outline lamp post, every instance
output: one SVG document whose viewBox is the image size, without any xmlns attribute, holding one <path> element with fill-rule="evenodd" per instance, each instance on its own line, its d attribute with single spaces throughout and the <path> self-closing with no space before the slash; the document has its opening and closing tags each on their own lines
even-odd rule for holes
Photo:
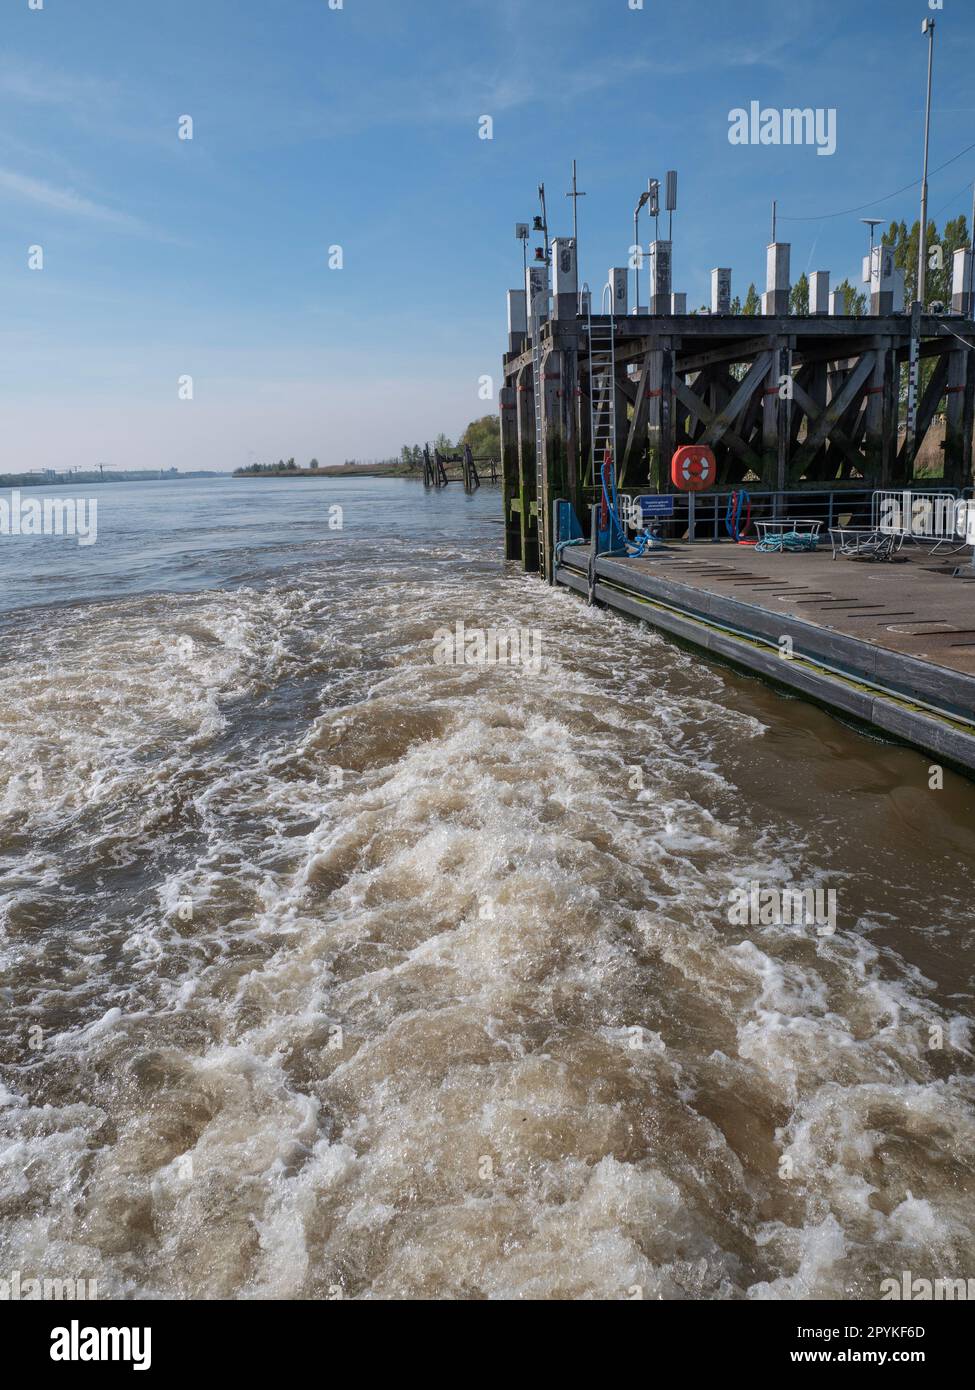
<svg viewBox="0 0 975 1390">
<path fill-rule="evenodd" d="M 868 282 L 872 282 L 873 260 L 873 254 L 875 238 L 875 230 L 877 226 L 881 225 L 883 219 L 861 218 L 861 223 L 868 226 L 869 232 L 868 275 Z"/>
<path fill-rule="evenodd" d="M 527 249 L 530 231 L 528 223 L 518 223 L 516 226 L 516 238 L 522 243 L 523 251 L 523 285 L 527 286 Z"/>
<path fill-rule="evenodd" d="M 872 272 L 872 253 L 874 248 L 876 227 L 882 224 L 883 219 L 861 218 L 861 222 L 869 227 L 869 263 Z"/>
<path fill-rule="evenodd" d="M 925 302 L 927 261 L 926 248 L 927 230 L 929 142 L 932 93 L 933 61 L 933 50 L 935 23 L 934 18 L 926 18 L 922 23 L 922 35 L 927 35 L 929 43 L 923 167 L 921 201 L 921 216 L 919 234 L 919 248 L 917 294 L 917 301 L 923 306 Z"/>
<path fill-rule="evenodd" d="M 925 18 L 922 24 L 922 34 L 927 36 L 929 42 L 921 207 L 918 247 L 918 265 L 916 295 L 911 311 L 906 432 L 904 451 L 907 467 L 913 471 L 917 445 L 918 385 L 921 318 L 926 292 L 927 259 L 926 255 L 928 191 L 928 166 L 933 64 L 933 49 L 935 22 L 933 18 Z"/>
<path fill-rule="evenodd" d="M 588 195 L 584 192 L 579 192 L 577 188 L 577 162 L 573 159 L 572 166 L 572 190 L 564 195 L 573 200 L 573 238 L 576 243 L 577 266 L 578 264 L 578 199 Z"/>
<path fill-rule="evenodd" d="M 642 258 L 642 249 L 640 243 L 638 227 L 639 223 L 639 213 L 649 200 L 651 195 L 649 189 L 641 194 L 634 213 L 634 229 L 633 254 L 635 282 L 634 312 L 639 313 L 639 271 Z"/>
</svg>

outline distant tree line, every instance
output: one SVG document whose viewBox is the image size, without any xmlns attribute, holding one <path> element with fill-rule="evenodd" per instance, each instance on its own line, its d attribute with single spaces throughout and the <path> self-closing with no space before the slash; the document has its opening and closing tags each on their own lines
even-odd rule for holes
<svg viewBox="0 0 975 1390">
<path fill-rule="evenodd" d="M 285 461 L 281 459 L 276 462 L 262 463 L 254 463 L 243 467 L 235 471 L 245 474 L 255 474 L 275 472 L 299 472 L 299 466 L 293 457 Z M 316 470 L 319 466 L 317 459 L 312 459 L 307 467 Z"/>
<path fill-rule="evenodd" d="M 495 413 L 471 422 L 455 444 L 444 432 L 439 433 L 430 445 L 431 451 L 438 450 L 444 457 L 459 453 L 465 445 L 469 445 L 475 458 L 500 458 L 500 419 Z M 342 467 L 404 467 L 421 471 L 423 466 L 423 444 L 403 445 L 398 457 L 379 459 L 345 459 Z M 282 474 L 306 471 L 292 458 L 268 462 L 256 462 L 237 469 L 237 475 Z M 313 457 L 306 467 L 312 471 L 318 470 L 320 466 L 318 459 Z"/>
</svg>

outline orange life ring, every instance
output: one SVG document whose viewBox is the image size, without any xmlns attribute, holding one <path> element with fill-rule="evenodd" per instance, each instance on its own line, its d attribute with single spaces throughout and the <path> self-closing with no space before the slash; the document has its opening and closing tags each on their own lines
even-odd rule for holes
<svg viewBox="0 0 975 1390">
<path fill-rule="evenodd" d="M 678 448 L 673 456 L 671 475 L 673 485 L 679 490 L 687 492 L 700 492 L 712 486 L 716 479 L 716 460 L 713 452 L 709 446 L 688 445 Z"/>
</svg>

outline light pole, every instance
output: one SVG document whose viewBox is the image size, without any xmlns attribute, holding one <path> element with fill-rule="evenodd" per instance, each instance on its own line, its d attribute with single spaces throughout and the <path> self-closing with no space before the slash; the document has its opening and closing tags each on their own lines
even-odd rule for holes
<svg viewBox="0 0 975 1390">
<path fill-rule="evenodd" d="M 524 272 L 523 285 L 527 286 L 527 248 L 530 231 L 527 223 L 518 223 L 516 226 L 516 238 L 522 243 L 523 251 L 523 266 Z"/>
<path fill-rule="evenodd" d="M 919 233 L 917 295 L 917 301 L 923 306 L 925 302 L 927 261 L 926 246 L 927 230 L 929 142 L 932 92 L 933 60 L 933 49 L 935 22 L 934 18 L 926 18 L 922 24 L 922 35 L 928 35 L 929 44 L 924 149 L 921 201 L 921 217 Z"/>
<path fill-rule="evenodd" d="M 922 24 L 922 35 L 927 35 L 929 43 L 923 169 L 922 178 L 921 211 L 918 244 L 918 268 L 915 300 L 911 309 L 908 372 L 907 414 L 904 453 L 907 467 L 913 472 L 917 443 L 918 385 L 921 318 L 926 292 L 927 259 L 925 246 L 928 198 L 928 165 L 933 65 L 933 49 L 935 22 L 933 18 L 925 18 Z"/>
<path fill-rule="evenodd" d="M 576 243 L 576 248 L 577 264 L 578 266 L 578 199 L 588 195 L 584 192 L 579 192 L 577 188 L 577 162 L 573 159 L 572 166 L 572 191 L 565 194 L 565 197 L 573 199 L 573 237 Z"/>
<path fill-rule="evenodd" d="M 550 289 L 549 268 L 551 256 L 549 240 L 544 183 L 538 186 L 538 193 L 541 210 L 541 214 L 534 218 L 534 230 L 542 232 L 544 240 L 544 252 L 543 257 L 537 257 L 537 259 L 543 260 L 546 268 L 546 287 Z"/>
<path fill-rule="evenodd" d="M 633 257 L 635 280 L 635 289 L 634 312 L 639 313 L 639 271 L 642 258 L 642 249 L 640 244 L 638 227 L 639 213 L 649 200 L 651 195 L 649 189 L 641 194 L 634 213 L 634 226 Z"/>
<path fill-rule="evenodd" d="M 860 219 L 862 223 L 868 226 L 870 235 L 868 264 L 870 277 L 872 277 L 873 257 L 873 253 L 876 227 L 882 224 L 882 219 L 863 218 L 865 219 Z"/>
</svg>

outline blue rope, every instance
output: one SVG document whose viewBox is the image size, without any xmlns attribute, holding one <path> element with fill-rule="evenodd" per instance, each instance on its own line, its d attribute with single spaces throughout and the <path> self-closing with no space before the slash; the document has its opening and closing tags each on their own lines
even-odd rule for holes
<svg viewBox="0 0 975 1390">
<path fill-rule="evenodd" d="M 743 532 L 741 522 L 750 501 L 749 494 L 743 488 L 730 494 L 727 509 L 725 522 L 728 533 L 735 542 L 739 541 Z"/>
<path fill-rule="evenodd" d="M 814 534 L 793 532 L 766 536 L 755 548 L 758 552 L 769 553 L 792 552 L 804 552 L 817 550 L 818 536 Z"/>
<path fill-rule="evenodd" d="M 556 564 L 560 564 L 562 553 L 566 548 L 572 546 L 587 545 L 590 543 L 583 538 L 574 538 L 558 542 L 555 548 L 555 556 Z"/>
<path fill-rule="evenodd" d="M 615 469 L 610 469 L 610 483 L 612 499 L 607 495 L 604 471 L 600 470 L 602 493 L 612 520 L 624 539 L 624 549 L 604 552 L 608 555 L 641 558 L 647 551 L 660 547 L 660 542 L 646 530 L 639 533 L 632 543 L 625 540 L 625 529 L 618 514 L 618 498 L 615 479 Z"/>
</svg>

